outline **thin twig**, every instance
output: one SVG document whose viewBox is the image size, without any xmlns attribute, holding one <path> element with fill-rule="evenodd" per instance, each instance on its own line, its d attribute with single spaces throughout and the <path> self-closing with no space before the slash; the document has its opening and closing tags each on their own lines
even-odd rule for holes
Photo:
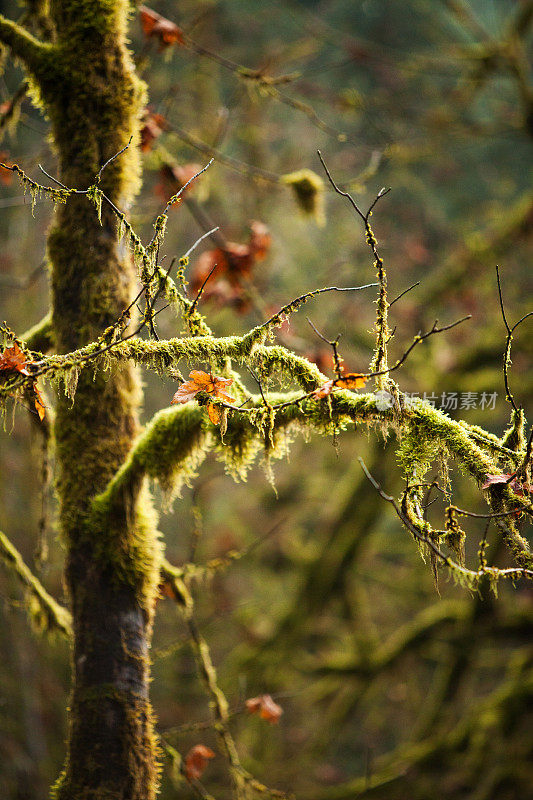
<svg viewBox="0 0 533 800">
<path fill-rule="evenodd" d="M 519 409 L 517 407 L 510 389 L 508 377 L 508 371 L 511 353 L 511 345 L 514 331 L 518 328 L 518 326 L 528 318 L 533 316 L 533 312 L 528 312 L 511 327 L 510 327 L 506 317 L 503 299 L 500 275 L 498 265 L 496 265 L 496 271 L 497 283 L 500 306 L 502 317 L 507 333 L 507 337 L 504 351 L 503 364 L 503 369 L 504 383 L 506 391 L 506 398 L 510 403 L 514 411 L 518 413 Z"/>
<path fill-rule="evenodd" d="M 248 370 L 256 382 L 259 388 L 260 393 L 264 404 L 267 408 L 270 408 L 270 405 L 267 400 L 265 396 L 261 380 L 258 377 L 250 366 L 247 366 Z"/>
<path fill-rule="evenodd" d="M 220 230 L 219 226 L 216 226 L 199 237 L 188 251 L 182 257 L 182 259 L 188 259 L 191 254 L 203 240 Z"/>
<path fill-rule="evenodd" d="M 51 180 L 59 186 L 64 189 L 68 191 L 69 191 L 67 186 L 65 185 L 60 181 L 45 170 L 39 162 L 38 166 L 42 173 Z"/>
<path fill-rule="evenodd" d="M 105 162 L 101 167 L 97 174 L 95 179 L 98 184 L 102 174 L 106 167 L 116 159 L 127 150 L 131 143 L 133 138 L 133 134 L 129 140 L 126 146 L 125 146 L 119 151 Z"/>
<path fill-rule="evenodd" d="M 195 310 L 198 304 L 202 294 L 209 280 L 214 272 L 218 266 L 216 262 L 209 272 L 207 276 L 200 287 L 194 300 L 192 304 L 187 313 L 187 316 L 191 316 Z"/>
<path fill-rule="evenodd" d="M 262 328 L 266 328 L 274 322 L 279 320 L 282 316 L 296 310 L 310 298 L 323 293 L 334 291 L 341 292 L 356 291 L 377 286 L 377 283 L 371 283 L 356 287 L 327 287 L 308 292 L 296 298 L 281 308 L 277 313 L 273 315 L 265 322 L 258 327 Z"/>
<path fill-rule="evenodd" d="M 333 340 L 329 340 L 321 334 L 309 318 L 310 317 L 306 317 L 307 321 L 319 338 L 331 347 L 332 347 L 333 353 L 334 368 L 338 378 L 341 379 L 343 370 L 342 365 L 342 359 L 339 355 L 338 350 L 338 343 L 341 337 L 341 333 Z"/>
<path fill-rule="evenodd" d="M 367 468 L 362 458 L 357 458 L 367 478 L 382 498 L 392 505 L 398 516 L 407 529 L 412 533 L 416 540 L 427 545 L 436 557 L 446 566 L 470 579 L 476 581 L 488 574 L 495 578 L 509 578 L 513 580 L 522 577 L 533 579 L 533 570 L 521 567 L 501 569 L 497 568 L 483 568 L 477 571 L 468 569 L 455 562 L 444 553 L 440 549 L 431 538 L 420 532 L 398 505 L 394 498 L 386 493 Z"/>
<path fill-rule="evenodd" d="M 389 303 L 389 308 L 402 298 L 402 297 L 417 286 L 420 285 L 420 281 L 418 281 L 412 285 L 399 294 L 396 298 Z"/>
<path fill-rule="evenodd" d="M 169 200 L 163 212 L 162 212 L 164 216 L 171 206 L 176 203 L 181 196 L 184 191 L 188 188 L 190 184 L 194 181 L 204 172 L 210 167 L 214 160 L 212 157 L 209 162 L 185 183 Z"/>
</svg>

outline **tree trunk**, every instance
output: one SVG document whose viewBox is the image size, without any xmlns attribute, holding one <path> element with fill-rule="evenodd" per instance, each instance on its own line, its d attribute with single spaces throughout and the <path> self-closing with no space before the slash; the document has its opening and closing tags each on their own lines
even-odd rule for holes
<svg viewBox="0 0 533 800">
<path fill-rule="evenodd" d="M 55 431 L 61 526 L 68 552 L 66 578 L 71 600 L 74 626 L 73 679 L 66 767 L 53 792 L 60 800 L 97 799 L 151 800 L 157 787 L 157 753 L 148 694 L 149 670 L 148 652 L 159 563 L 158 542 L 150 512 L 150 501 L 140 484 L 114 509 L 94 509 L 93 501 L 123 462 L 136 435 L 140 384 L 134 368 L 127 366 L 111 373 L 82 371 L 73 404 L 67 396 L 59 397 Z M 93 184 L 101 164 L 127 145 L 131 135 L 136 135 L 144 88 L 135 75 L 126 46 L 127 0 L 57 0 L 50 5 L 57 36 L 47 74 L 38 83 L 51 124 L 60 164 L 60 180 L 70 188 L 84 189 Z M 68 352 L 92 341 L 119 317 L 131 300 L 134 274 L 129 254 L 118 246 L 116 220 L 104 201 L 101 225 L 95 209 L 86 196 L 74 196 L 58 209 L 47 245 L 52 274 L 53 322 L 58 352 Z M 135 140 L 126 151 L 102 172 L 100 187 L 115 204 L 124 209 L 136 191 L 140 168 Z"/>
</svg>

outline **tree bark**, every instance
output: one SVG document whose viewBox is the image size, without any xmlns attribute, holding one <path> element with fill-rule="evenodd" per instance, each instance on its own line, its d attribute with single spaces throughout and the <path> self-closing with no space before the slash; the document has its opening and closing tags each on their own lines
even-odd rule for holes
<svg viewBox="0 0 533 800">
<path fill-rule="evenodd" d="M 155 797 L 157 786 L 157 749 L 148 694 L 149 670 L 148 652 L 159 563 L 158 540 L 150 513 L 150 501 L 139 482 L 114 508 L 94 510 L 93 501 L 124 461 L 137 431 L 140 384 L 134 368 L 127 366 L 111 373 L 84 371 L 79 380 L 74 405 L 67 396 L 59 396 L 55 429 L 61 528 L 67 548 L 66 579 L 70 595 L 74 626 L 73 679 L 66 766 L 52 793 L 60 800 L 147 799 Z M 56 0 L 50 4 L 56 38 L 36 76 L 41 98 L 52 125 L 53 140 L 59 155 L 60 180 L 70 188 L 85 189 L 93 183 L 101 166 L 136 136 L 144 92 L 142 83 L 136 78 L 126 46 L 127 0 Z M 52 280 L 53 326 L 58 352 L 66 352 L 92 341 L 119 317 L 131 300 L 134 275 L 130 255 L 118 246 L 116 220 L 104 202 L 100 224 L 96 210 L 86 196 L 74 196 L 58 209 L 47 243 Z M 127 208 L 137 187 L 140 169 L 135 140 L 124 154 L 111 163 L 102 174 L 100 187 L 118 207 Z"/>
</svg>

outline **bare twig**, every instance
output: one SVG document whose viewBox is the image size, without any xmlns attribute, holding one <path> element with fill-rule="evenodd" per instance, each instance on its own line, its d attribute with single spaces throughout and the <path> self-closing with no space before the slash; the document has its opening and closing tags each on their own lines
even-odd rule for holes
<svg viewBox="0 0 533 800">
<path fill-rule="evenodd" d="M 163 216 L 168 212 L 169 208 L 177 202 L 181 196 L 184 191 L 188 188 L 190 184 L 194 181 L 204 172 L 210 167 L 214 160 L 212 157 L 209 162 L 185 183 L 169 200 L 163 212 Z"/>
<path fill-rule="evenodd" d="M 381 198 L 388 194 L 390 189 L 382 188 L 378 193 L 366 213 L 361 210 L 351 195 L 339 187 L 334 180 L 322 156 L 321 152 L 317 151 L 318 155 L 329 181 L 336 193 L 347 199 L 363 222 L 365 230 L 366 241 L 370 248 L 375 260 L 374 264 L 377 273 L 379 284 L 379 294 L 376 313 L 376 344 L 371 366 L 376 376 L 387 375 L 387 344 L 390 339 L 388 325 L 387 277 L 383 260 L 377 251 L 377 241 L 369 222 L 373 210 Z M 377 381 L 378 388 L 383 388 L 385 382 Z"/>
<path fill-rule="evenodd" d="M 511 363 L 511 346 L 514 332 L 522 322 L 533 315 L 533 312 L 528 312 L 511 328 L 508 322 L 506 316 L 503 299 L 500 275 L 498 265 L 496 265 L 496 271 L 497 283 L 500 306 L 502 317 L 507 334 L 503 360 L 503 369 L 504 383 L 506 391 L 506 398 L 510 403 L 515 412 L 519 410 L 517 407 L 509 385 L 508 370 Z"/>
<path fill-rule="evenodd" d="M 38 166 L 42 173 L 51 180 L 63 189 L 69 191 L 67 186 L 66 186 L 60 181 L 45 170 L 41 164 L 39 162 Z"/>
<path fill-rule="evenodd" d="M 192 304 L 187 313 L 188 316 L 192 315 L 196 309 L 197 306 L 205 288 L 209 280 L 218 266 L 216 262 L 209 272 L 207 276 L 200 287 Z"/>
<path fill-rule="evenodd" d="M 357 458 L 367 478 L 383 499 L 392 505 L 396 513 L 404 525 L 412 534 L 416 540 L 428 546 L 438 560 L 446 566 L 460 574 L 465 578 L 477 582 L 486 574 L 495 579 L 504 578 L 514 580 L 521 577 L 533 579 L 533 570 L 521 567 L 501 569 L 493 567 L 489 568 L 485 566 L 477 571 L 467 569 L 456 562 L 444 553 L 440 549 L 431 538 L 422 533 L 418 527 L 412 523 L 408 516 L 404 513 L 392 496 L 387 494 L 371 474 L 367 468 L 362 458 Z"/>
<path fill-rule="evenodd" d="M 130 136 L 130 138 L 126 146 L 125 146 L 114 155 L 112 156 L 102 165 L 95 178 L 96 182 L 99 183 L 103 172 L 109 164 L 110 164 L 115 160 L 128 149 L 132 141 L 133 137 L 134 136 Z"/>
<path fill-rule="evenodd" d="M 341 337 L 340 333 L 334 340 L 330 341 L 320 333 L 310 319 L 306 317 L 307 321 L 319 338 L 331 347 L 332 347 L 333 353 L 334 368 L 338 378 L 341 379 L 343 370 L 342 365 L 342 359 L 339 355 L 338 350 L 338 343 Z"/>
<path fill-rule="evenodd" d="M 389 303 L 389 308 L 402 298 L 402 297 L 417 286 L 420 285 L 420 281 L 418 281 L 412 285 L 399 294 L 396 298 Z"/>
<path fill-rule="evenodd" d="M 333 291 L 342 292 L 356 291 L 376 286 L 379 284 L 371 283 L 356 287 L 327 287 L 308 292 L 296 298 L 281 308 L 277 313 L 273 315 L 258 328 L 265 328 L 276 322 L 280 322 L 283 316 L 297 310 L 302 305 L 309 299 L 317 295 Z"/>
</svg>

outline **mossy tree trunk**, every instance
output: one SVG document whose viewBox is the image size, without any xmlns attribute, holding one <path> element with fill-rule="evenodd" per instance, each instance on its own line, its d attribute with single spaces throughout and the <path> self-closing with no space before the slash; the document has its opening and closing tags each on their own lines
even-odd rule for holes
<svg viewBox="0 0 533 800">
<path fill-rule="evenodd" d="M 148 695 L 149 667 L 148 652 L 159 563 L 157 538 L 146 507 L 147 498 L 140 483 L 105 515 L 92 509 L 92 501 L 122 464 L 136 434 L 140 385 L 133 366 L 109 374 L 82 372 L 74 405 L 65 395 L 58 402 L 55 431 L 61 528 L 68 551 L 66 573 L 74 624 L 73 679 L 66 767 L 53 792 L 62 800 L 117 798 L 145 800 L 155 797 L 157 782 L 157 754 Z M 51 121 L 53 139 L 59 160 L 60 179 L 66 186 L 84 189 L 93 184 L 101 165 L 136 136 L 144 88 L 135 75 L 126 46 L 127 0 L 55 0 L 49 7 L 56 39 L 28 59 L 34 86 Z M 130 255 L 118 245 L 116 221 L 104 202 L 101 225 L 94 207 L 85 196 L 75 196 L 57 210 L 47 244 L 52 278 L 53 326 L 58 352 L 67 352 L 93 340 L 118 318 L 131 299 L 134 278 Z M 140 177 L 136 142 L 102 172 L 100 187 L 117 206 L 128 207 Z"/>
</svg>

